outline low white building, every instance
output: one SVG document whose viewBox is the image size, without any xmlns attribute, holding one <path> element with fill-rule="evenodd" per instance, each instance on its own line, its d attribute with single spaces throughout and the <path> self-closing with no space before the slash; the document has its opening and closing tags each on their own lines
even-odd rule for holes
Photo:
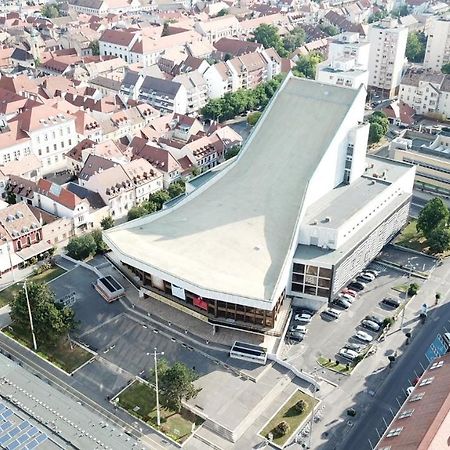
<svg viewBox="0 0 450 450">
<path fill-rule="evenodd" d="M 195 23 L 195 30 L 199 33 L 210 42 L 213 43 L 220 39 L 225 37 L 229 38 L 238 36 L 240 32 L 240 24 L 238 20 L 235 16 L 231 15 L 225 15 L 225 16 L 212 19 L 208 21 L 199 21 Z"/>
<path fill-rule="evenodd" d="M 174 113 L 185 114 L 188 110 L 188 94 L 186 89 L 182 83 L 148 76 L 146 76 L 143 81 L 139 90 L 139 98 L 163 113 Z"/>
<path fill-rule="evenodd" d="M 205 106 L 208 100 L 208 87 L 207 83 L 201 74 L 197 70 L 190 72 L 175 76 L 172 81 L 183 85 L 186 91 L 187 99 L 187 104 L 186 113 L 189 114 L 197 112 L 204 106 Z"/>
<path fill-rule="evenodd" d="M 345 32 L 332 38 L 329 43 L 327 60 L 317 65 L 317 70 L 316 79 L 321 82 L 354 88 L 358 88 L 362 83 L 367 89 L 369 78 L 369 73 L 368 69 L 370 44 L 360 38 L 359 33 Z"/>
</svg>

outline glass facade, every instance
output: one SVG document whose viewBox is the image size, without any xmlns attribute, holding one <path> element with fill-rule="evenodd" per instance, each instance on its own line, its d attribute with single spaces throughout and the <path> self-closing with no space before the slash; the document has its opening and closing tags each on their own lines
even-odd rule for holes
<svg viewBox="0 0 450 450">
<path fill-rule="evenodd" d="M 332 269 L 324 268 L 316 266 L 293 263 L 292 283 L 291 286 L 292 291 L 321 297 L 330 298 L 331 294 L 332 276 Z"/>
</svg>

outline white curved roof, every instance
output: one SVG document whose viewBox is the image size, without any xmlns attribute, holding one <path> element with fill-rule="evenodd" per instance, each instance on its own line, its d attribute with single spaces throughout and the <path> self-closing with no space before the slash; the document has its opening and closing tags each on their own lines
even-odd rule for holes
<svg viewBox="0 0 450 450">
<path fill-rule="evenodd" d="M 151 274 L 152 268 L 205 290 L 251 299 L 272 302 L 280 274 L 285 264 L 291 264 L 286 259 L 290 249 L 296 244 L 296 228 L 308 182 L 358 94 L 357 90 L 336 87 L 293 77 L 288 77 L 265 112 L 236 161 L 207 183 L 171 209 L 114 228 L 105 232 L 105 238 L 113 249 L 148 267 Z"/>
</svg>

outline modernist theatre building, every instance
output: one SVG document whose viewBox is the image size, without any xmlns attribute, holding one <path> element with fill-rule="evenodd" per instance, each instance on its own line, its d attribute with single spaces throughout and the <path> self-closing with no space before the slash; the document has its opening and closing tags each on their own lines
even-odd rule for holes
<svg viewBox="0 0 450 450">
<path fill-rule="evenodd" d="M 141 293 L 153 301 L 157 293 L 198 313 L 211 323 L 258 331 L 278 330 L 277 318 L 291 298 L 298 297 L 320 304 L 328 302 L 342 286 L 370 261 L 404 224 L 407 218 L 415 171 L 411 165 L 366 155 L 369 124 L 364 123 L 365 88 L 349 89 L 288 76 L 272 100 L 237 158 L 222 169 L 201 177 L 206 181 L 175 205 L 152 215 L 123 224 L 104 233 L 104 239 L 119 259 L 141 279 Z"/>
</svg>

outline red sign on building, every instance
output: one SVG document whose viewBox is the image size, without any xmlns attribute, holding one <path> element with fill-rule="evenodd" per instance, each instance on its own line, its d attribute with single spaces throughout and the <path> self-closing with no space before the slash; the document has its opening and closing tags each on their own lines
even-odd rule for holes
<svg viewBox="0 0 450 450">
<path fill-rule="evenodd" d="M 193 305 L 199 308 L 207 311 L 208 309 L 208 303 L 205 301 L 200 297 L 194 297 L 193 300 Z"/>
</svg>

